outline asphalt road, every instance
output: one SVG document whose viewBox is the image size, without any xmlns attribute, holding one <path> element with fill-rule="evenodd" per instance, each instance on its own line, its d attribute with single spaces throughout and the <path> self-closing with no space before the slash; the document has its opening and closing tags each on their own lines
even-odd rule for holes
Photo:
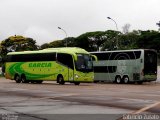
<svg viewBox="0 0 160 120">
<path fill-rule="evenodd" d="M 119 84 L 113 84 L 109 83 L 105 84 L 84 83 L 77 86 L 73 84 L 59 85 L 54 82 L 50 81 L 50 82 L 47 81 L 42 84 L 33 84 L 15 83 L 14 81 L 5 79 L 6 78 L 0 78 L 0 120 L 49 120 L 69 120 L 67 119 L 74 120 L 105 120 L 112 120 L 124 118 L 123 119 L 129 120 L 127 115 L 130 115 L 130 117 L 143 118 L 147 118 L 149 120 L 154 117 L 149 115 L 155 115 L 155 120 L 160 119 L 160 72 L 159 70 L 158 78 L 156 82 L 146 83 L 142 85 L 132 84 L 126 84 L 128 85 L 123 84 L 117 85 Z M 139 116 L 135 116 L 134 114 L 139 114 Z"/>
</svg>

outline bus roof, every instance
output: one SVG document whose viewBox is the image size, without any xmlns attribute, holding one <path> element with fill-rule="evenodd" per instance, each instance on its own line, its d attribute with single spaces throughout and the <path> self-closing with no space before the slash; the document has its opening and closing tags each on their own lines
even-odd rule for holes
<svg viewBox="0 0 160 120">
<path fill-rule="evenodd" d="M 81 48 L 75 47 L 62 47 L 60 48 L 49 48 L 41 50 L 32 51 L 28 51 L 14 52 L 10 52 L 6 55 L 24 54 L 29 54 L 44 53 L 50 53 L 54 52 L 65 53 L 73 54 L 80 53 L 88 54 L 90 53 L 85 50 Z"/>
<path fill-rule="evenodd" d="M 120 50 L 108 51 L 98 51 L 90 52 L 91 54 L 94 53 L 105 53 L 118 52 L 128 52 L 137 51 L 141 51 L 145 50 L 156 51 L 152 49 L 132 49 L 130 50 Z"/>
</svg>

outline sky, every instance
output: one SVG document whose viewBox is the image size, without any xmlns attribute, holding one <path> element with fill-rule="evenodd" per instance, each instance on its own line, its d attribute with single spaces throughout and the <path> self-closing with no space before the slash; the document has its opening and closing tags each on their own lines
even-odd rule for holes
<svg viewBox="0 0 160 120">
<path fill-rule="evenodd" d="M 0 0 L 0 41 L 14 35 L 21 35 L 25 37 L 29 37 L 35 39 L 38 45 L 42 45 L 42 44 L 51 42 L 55 40 L 61 40 L 66 37 L 77 37 L 82 34 L 88 32 L 97 31 L 116 30 L 116 26 L 114 22 L 106 17 L 111 17 L 117 23 L 119 31 L 122 31 L 122 27 L 126 24 L 130 24 L 130 31 L 135 30 L 158 30 L 156 23 L 160 21 L 160 10 L 159 6 L 160 4 L 160 0 Z M 57 28 L 60 27 L 65 30 L 66 34 L 61 30 Z"/>
</svg>

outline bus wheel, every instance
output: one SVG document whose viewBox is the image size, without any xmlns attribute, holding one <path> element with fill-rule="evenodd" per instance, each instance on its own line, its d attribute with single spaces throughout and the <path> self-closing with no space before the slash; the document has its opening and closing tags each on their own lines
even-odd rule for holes
<svg viewBox="0 0 160 120">
<path fill-rule="evenodd" d="M 120 76 L 116 76 L 115 81 L 117 84 L 120 84 L 122 81 Z"/>
<path fill-rule="evenodd" d="M 29 81 L 33 84 L 36 82 L 33 80 Z"/>
<path fill-rule="evenodd" d="M 76 82 L 73 84 L 78 85 L 80 84 L 80 82 Z"/>
<path fill-rule="evenodd" d="M 15 79 L 16 83 L 20 83 L 21 81 L 20 77 L 17 73 L 17 75 L 15 75 Z"/>
<path fill-rule="evenodd" d="M 37 84 L 41 84 L 43 81 L 44 80 L 40 80 L 36 81 Z"/>
<path fill-rule="evenodd" d="M 26 79 L 25 75 L 22 75 L 21 78 L 22 83 L 28 83 L 28 81 Z"/>
<path fill-rule="evenodd" d="M 136 82 L 140 85 L 144 83 L 142 81 L 138 81 Z"/>
<path fill-rule="evenodd" d="M 123 82 L 126 84 L 130 83 L 129 82 L 129 77 L 128 76 L 124 76 L 123 78 Z"/>
<path fill-rule="evenodd" d="M 64 76 L 59 75 L 57 78 L 57 83 L 61 84 L 62 85 L 66 84 L 65 83 L 63 77 Z"/>
</svg>

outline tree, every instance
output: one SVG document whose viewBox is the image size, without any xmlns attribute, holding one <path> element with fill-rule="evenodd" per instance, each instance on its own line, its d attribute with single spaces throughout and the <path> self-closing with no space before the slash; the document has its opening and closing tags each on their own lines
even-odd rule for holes
<svg viewBox="0 0 160 120">
<path fill-rule="evenodd" d="M 105 41 L 102 46 L 102 50 L 116 50 L 118 48 L 119 50 L 120 43 L 119 45 L 120 42 L 119 37 L 122 33 L 118 31 L 108 30 L 109 31 L 105 31 Z"/>
<path fill-rule="evenodd" d="M 2 41 L 0 47 L 0 51 L 2 56 L 4 56 L 9 52 L 14 51 L 18 51 L 33 50 L 37 50 L 38 48 L 37 44 L 36 46 L 36 41 L 31 38 L 26 38 L 22 36 L 16 35 L 14 36 L 12 36 Z"/>
<path fill-rule="evenodd" d="M 98 31 L 96 32 L 91 32 L 89 37 L 88 37 L 90 45 L 92 45 L 93 49 L 97 51 L 99 51 L 103 45 L 103 44 L 106 40 L 107 39 L 106 32 Z"/>
<path fill-rule="evenodd" d="M 87 50 L 88 51 L 97 51 L 102 47 L 103 47 L 104 42 L 107 40 L 107 33 L 102 31 L 98 31 L 94 32 L 88 32 L 81 35 L 75 39 L 75 44 L 77 47 L 81 47 Z"/>
<path fill-rule="evenodd" d="M 160 30 L 160 21 L 157 23 L 156 24 L 159 28 L 159 32 Z"/>
<path fill-rule="evenodd" d="M 140 31 L 140 36 L 138 42 L 137 40 L 137 44 L 139 48 L 148 49 L 154 49 L 158 51 L 159 53 L 160 51 L 160 46 L 159 48 L 160 42 L 160 33 L 157 31 L 151 30 L 147 30 L 149 31 Z"/>
<path fill-rule="evenodd" d="M 119 36 L 120 48 L 118 49 L 134 49 L 138 48 L 137 42 L 139 38 L 139 32 L 137 31 L 133 31 L 126 34 L 123 34 Z"/>
<path fill-rule="evenodd" d="M 124 34 L 125 34 L 129 33 L 129 29 L 131 25 L 127 23 L 128 24 L 126 24 L 121 28 L 124 30 L 122 30 Z"/>
<path fill-rule="evenodd" d="M 92 51 L 93 50 L 90 45 L 89 43 L 88 36 L 89 33 L 85 33 L 77 37 L 75 41 L 75 45 L 76 47 L 80 47 L 88 51 Z"/>
<path fill-rule="evenodd" d="M 49 43 L 45 43 L 41 45 L 40 48 L 41 49 L 49 48 Z"/>
<path fill-rule="evenodd" d="M 56 40 L 54 41 L 49 43 L 45 43 L 40 46 L 40 49 L 51 48 L 64 47 L 65 45 L 65 41 L 63 40 Z"/>
<path fill-rule="evenodd" d="M 49 44 L 49 48 L 54 48 L 61 47 L 65 47 L 65 41 L 63 40 L 58 40 L 54 41 L 50 43 Z"/>
<path fill-rule="evenodd" d="M 73 37 L 68 37 L 62 40 L 56 40 L 49 43 L 45 43 L 40 46 L 40 49 L 51 48 L 64 47 L 66 47 L 66 40 L 67 42 L 67 47 L 74 47 L 75 45 L 75 38 Z"/>
<path fill-rule="evenodd" d="M 63 42 L 63 44 L 66 40 L 67 42 L 67 47 L 74 47 L 76 43 L 75 42 L 75 38 L 73 37 L 68 37 L 64 39 Z M 65 45 L 66 47 L 66 44 Z"/>
</svg>

